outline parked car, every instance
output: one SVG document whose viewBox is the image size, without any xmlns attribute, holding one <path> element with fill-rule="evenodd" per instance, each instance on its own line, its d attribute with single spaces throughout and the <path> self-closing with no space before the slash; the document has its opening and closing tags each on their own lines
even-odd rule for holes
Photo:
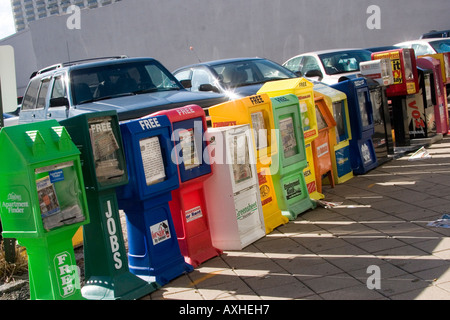
<svg viewBox="0 0 450 320">
<path fill-rule="evenodd" d="M 416 56 L 446 52 L 450 52 L 450 38 L 430 38 L 428 39 L 421 39 L 406 41 L 394 45 L 402 48 L 410 48 L 414 49 Z"/>
<path fill-rule="evenodd" d="M 382 46 L 366 48 L 364 49 L 367 50 L 373 53 L 376 52 L 386 51 L 390 50 L 399 49 L 399 47 L 390 45 L 391 46 Z"/>
<path fill-rule="evenodd" d="M 215 93 L 207 93 L 191 92 L 185 89 L 173 75 L 159 62 L 152 58 L 136 58 L 114 57 L 112 58 L 103 58 L 93 62 L 81 61 L 54 65 L 34 73 L 31 78 L 23 98 L 19 114 L 19 122 L 23 123 L 39 121 L 50 119 L 62 120 L 81 113 L 110 110 L 117 110 L 119 121 L 138 118 L 160 110 L 175 108 L 191 104 L 196 104 L 204 108 L 229 100 L 226 96 Z"/>
<path fill-rule="evenodd" d="M 303 76 L 310 79 L 328 84 L 333 84 L 338 82 L 341 77 L 359 73 L 359 63 L 363 61 L 371 61 L 371 52 L 363 49 L 335 49 L 333 50 L 326 50 L 306 53 L 298 55 L 287 60 L 283 65 L 288 69 L 294 72 L 299 76 Z"/>
<path fill-rule="evenodd" d="M 443 38 L 450 37 L 450 30 L 443 30 L 439 31 L 433 30 L 429 32 L 424 34 L 420 37 L 420 39 L 433 38 Z"/>
<path fill-rule="evenodd" d="M 18 124 L 18 116 L 12 115 L 14 114 L 7 113 L 3 113 L 3 123 L 4 127 L 10 126 Z"/>
<path fill-rule="evenodd" d="M 211 91 L 227 95 L 230 99 L 234 99 L 256 94 L 265 82 L 270 81 L 298 77 L 297 75 L 278 64 L 267 59 L 259 58 L 237 58 L 231 59 L 218 60 L 190 65 L 179 68 L 173 71 L 174 76 L 181 82 L 186 89 L 192 92 L 207 91 Z"/>
</svg>

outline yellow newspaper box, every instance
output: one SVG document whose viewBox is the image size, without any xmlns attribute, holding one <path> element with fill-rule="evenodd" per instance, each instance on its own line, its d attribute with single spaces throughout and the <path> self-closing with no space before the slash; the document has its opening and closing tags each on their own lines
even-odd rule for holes
<svg viewBox="0 0 450 320">
<path fill-rule="evenodd" d="M 324 195 L 318 192 L 316 180 L 315 165 L 311 144 L 313 140 L 317 138 L 318 132 L 316 113 L 314 97 L 313 84 L 305 78 L 294 78 L 290 79 L 266 82 L 257 93 L 260 94 L 266 93 L 270 97 L 275 97 L 287 94 L 293 94 L 297 96 L 299 100 L 300 110 L 302 121 L 304 136 L 308 166 L 303 170 L 309 194 L 311 198 L 316 200 L 323 199 Z"/>
<path fill-rule="evenodd" d="M 233 125 L 250 124 L 252 131 L 253 140 L 256 157 L 256 165 L 259 182 L 261 199 L 266 233 L 270 233 L 275 228 L 289 221 L 287 217 L 283 216 L 278 204 L 271 174 L 271 172 L 278 163 L 272 163 L 272 157 L 278 153 L 276 133 L 272 109 L 272 104 L 268 95 L 262 94 L 260 95 L 254 95 L 213 106 L 208 109 L 211 120 L 212 127 L 235 126 Z"/>
<path fill-rule="evenodd" d="M 334 146 L 334 152 L 331 152 L 334 183 L 339 184 L 343 183 L 354 177 L 350 161 L 350 157 L 349 142 L 352 138 L 351 131 L 347 97 L 345 93 L 322 83 L 316 83 L 314 86 L 314 92 L 316 97 L 323 97 L 336 122 L 335 130 L 330 132 L 330 146 Z"/>
</svg>

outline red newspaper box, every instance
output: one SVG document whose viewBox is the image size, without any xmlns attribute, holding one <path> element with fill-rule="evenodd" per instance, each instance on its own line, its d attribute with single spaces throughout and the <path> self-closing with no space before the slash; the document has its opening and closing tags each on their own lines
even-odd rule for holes
<svg viewBox="0 0 450 320">
<path fill-rule="evenodd" d="M 387 97 L 404 96 L 417 93 L 419 89 L 417 68 L 416 67 L 416 59 L 413 49 L 401 48 L 393 50 L 389 50 L 380 52 L 372 53 L 372 60 L 382 59 L 386 58 L 391 60 L 394 83 L 387 88 Z"/>
<path fill-rule="evenodd" d="M 185 258 L 186 262 L 195 267 L 207 260 L 221 254 L 221 250 L 213 247 L 210 233 L 204 187 L 204 183 L 212 174 L 204 133 L 207 129 L 206 118 L 203 109 L 197 105 L 189 105 L 179 108 L 157 112 L 151 115 L 166 115 L 172 123 L 174 148 L 171 154 L 171 161 L 176 161 L 179 177 L 180 187 L 172 192 L 172 199 L 169 204 L 181 252 Z"/>
</svg>

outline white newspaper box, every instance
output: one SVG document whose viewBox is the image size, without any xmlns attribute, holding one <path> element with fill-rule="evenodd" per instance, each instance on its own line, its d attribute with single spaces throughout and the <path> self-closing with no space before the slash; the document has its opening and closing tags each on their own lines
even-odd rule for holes
<svg viewBox="0 0 450 320">
<path fill-rule="evenodd" d="M 240 250 L 266 235 L 258 179 L 250 125 L 246 124 L 234 126 L 214 128 L 209 128 L 206 133 L 206 138 L 209 143 L 209 156 L 212 166 L 213 175 L 204 183 L 204 187 L 209 217 L 210 230 L 213 246 L 222 250 Z"/>
<path fill-rule="evenodd" d="M 382 86 L 388 86 L 394 84 L 394 80 L 393 76 L 392 67 L 390 59 L 382 59 L 360 62 L 360 68 L 361 74 L 365 77 L 373 79 L 377 82 Z"/>
</svg>

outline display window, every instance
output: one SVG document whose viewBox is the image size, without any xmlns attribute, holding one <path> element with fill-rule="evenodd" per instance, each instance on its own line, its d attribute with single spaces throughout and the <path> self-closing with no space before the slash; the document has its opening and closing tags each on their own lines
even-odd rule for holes
<svg viewBox="0 0 450 320">
<path fill-rule="evenodd" d="M 150 137 L 139 141 L 139 144 L 145 177 L 146 184 L 149 186 L 163 181 L 166 177 L 165 168 L 161 148 L 160 142 L 158 137 Z"/>
<path fill-rule="evenodd" d="M 104 186 L 116 183 L 122 179 L 124 174 L 123 162 L 119 160 L 120 154 L 120 147 L 117 138 L 114 133 L 111 125 L 113 117 L 107 116 L 105 117 L 93 118 L 88 120 L 89 127 L 89 131 L 94 159 L 96 176 L 99 184 Z"/>
<path fill-rule="evenodd" d="M 49 231 L 56 228 L 64 225 L 68 225 L 84 221 L 85 217 L 82 211 L 83 194 L 73 161 L 42 167 L 35 169 L 36 185 L 41 216 L 45 230 Z"/>
</svg>

